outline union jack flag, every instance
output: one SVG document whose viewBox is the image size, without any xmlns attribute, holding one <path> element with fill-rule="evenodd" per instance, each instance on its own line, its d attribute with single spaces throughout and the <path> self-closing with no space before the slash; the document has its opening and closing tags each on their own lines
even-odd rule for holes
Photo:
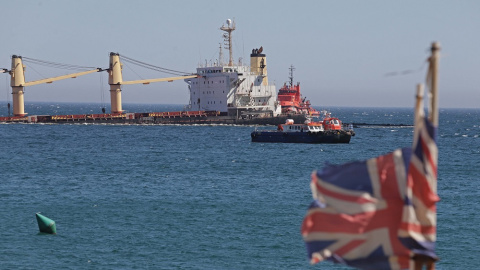
<svg viewBox="0 0 480 270">
<path fill-rule="evenodd" d="M 412 148 L 397 149 L 391 153 L 364 161 L 358 161 L 340 165 L 328 165 L 321 171 L 314 171 L 312 175 L 311 188 L 314 201 L 310 206 L 303 222 L 301 232 L 307 248 L 308 255 L 312 264 L 328 259 L 362 269 L 408 269 L 413 267 L 412 255 L 420 254 L 436 258 L 434 247 L 436 232 L 436 213 L 435 204 L 439 199 L 436 194 L 437 160 L 438 150 L 435 142 L 436 130 L 421 112 L 417 112 L 415 122 L 414 142 Z"/>
<path fill-rule="evenodd" d="M 436 203 L 439 199 L 437 192 L 437 169 L 438 151 L 435 139 L 436 138 L 437 128 L 427 118 L 423 116 L 423 111 L 418 111 L 416 114 L 413 149 L 409 164 L 407 183 L 407 191 L 399 235 L 401 242 L 415 254 L 424 255 L 436 259 L 437 257 L 434 251 L 436 238 Z"/>
</svg>

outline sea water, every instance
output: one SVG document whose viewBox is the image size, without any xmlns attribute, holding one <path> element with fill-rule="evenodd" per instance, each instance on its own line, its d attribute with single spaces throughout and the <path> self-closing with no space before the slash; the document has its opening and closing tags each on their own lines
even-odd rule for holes
<svg viewBox="0 0 480 270">
<path fill-rule="evenodd" d="M 309 269 L 350 269 L 330 262 L 323 262 L 315 266 L 309 265 L 300 227 L 307 208 L 312 199 L 309 184 L 312 171 L 320 168 L 327 162 L 336 164 L 374 157 L 411 144 L 413 127 L 361 126 L 355 129 L 356 135 L 349 144 L 325 145 L 252 143 L 250 137 L 253 126 L 107 125 L 63 124 L 0 124 L 1 151 L 0 214 L 0 269 Z M 436 269 L 480 269 L 480 219 L 478 215 L 480 163 L 480 109 L 442 109 L 440 113 L 438 191 L 441 200 L 438 204 L 437 251 L 440 258 Z M 395 124 L 411 125 L 413 120 L 412 108 L 326 108 L 346 123 Z M 99 104 L 25 104 L 30 115 L 45 114 L 101 113 Z M 39 234 L 35 216 L 37 211 L 56 221 L 57 235 Z M 180 105 L 123 105 L 135 112 L 182 110 Z"/>
</svg>

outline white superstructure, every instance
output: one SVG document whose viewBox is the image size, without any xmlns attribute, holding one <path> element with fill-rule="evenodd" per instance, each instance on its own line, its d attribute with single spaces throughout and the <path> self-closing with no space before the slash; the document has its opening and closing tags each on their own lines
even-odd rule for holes
<svg viewBox="0 0 480 270">
<path fill-rule="evenodd" d="M 236 65 L 233 61 L 231 45 L 232 44 L 231 33 L 235 28 L 235 23 L 227 19 L 227 26 L 222 26 L 220 29 L 224 31 L 225 44 L 229 50 L 229 63 L 224 66 L 221 56 L 221 46 L 220 49 L 220 61 L 209 66 L 207 65 L 197 68 L 197 74 L 201 77 L 197 78 L 185 79 L 188 84 L 190 95 L 190 99 L 189 104 L 186 109 L 190 111 L 218 111 L 232 116 L 243 117 L 253 117 L 278 116 L 281 112 L 281 107 L 278 103 L 275 85 L 270 85 L 268 81 L 266 63 L 266 55 L 262 54 L 263 48 L 252 50 L 250 57 L 250 66 L 245 66 L 240 62 Z"/>
</svg>

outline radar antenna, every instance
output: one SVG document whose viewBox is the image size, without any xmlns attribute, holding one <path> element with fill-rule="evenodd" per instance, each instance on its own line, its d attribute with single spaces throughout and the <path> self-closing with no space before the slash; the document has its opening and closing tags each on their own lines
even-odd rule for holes
<svg viewBox="0 0 480 270">
<path fill-rule="evenodd" d="M 227 19 L 227 26 L 224 25 L 219 29 L 226 32 L 228 32 L 223 35 L 226 47 L 224 48 L 229 50 L 229 61 L 228 66 L 233 66 L 233 61 L 232 42 L 232 31 L 236 30 L 235 29 L 235 22 L 229 19 Z"/>
</svg>

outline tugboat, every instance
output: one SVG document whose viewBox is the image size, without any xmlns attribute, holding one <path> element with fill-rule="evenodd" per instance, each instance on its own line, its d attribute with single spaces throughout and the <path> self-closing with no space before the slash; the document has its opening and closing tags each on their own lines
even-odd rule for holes
<svg viewBox="0 0 480 270">
<path fill-rule="evenodd" d="M 311 117 L 320 117 L 320 112 L 311 107 L 310 108 L 311 104 L 309 100 L 306 100 L 306 97 L 302 97 L 300 90 L 300 84 L 298 81 L 296 85 L 293 84 L 293 72 L 295 69 L 292 64 L 289 69 L 290 69 L 290 75 L 289 77 L 290 81 L 288 86 L 287 83 L 284 83 L 283 87 L 279 89 L 277 99 L 281 106 L 282 114 L 295 115 L 305 115 Z"/>
<path fill-rule="evenodd" d="M 277 130 L 262 130 L 258 131 L 256 130 L 251 133 L 252 142 L 275 143 L 310 143 L 314 144 L 323 143 L 349 143 L 352 136 L 355 136 L 355 132 L 351 129 L 344 129 L 341 122 L 338 118 L 332 117 L 328 116 L 324 118 L 322 122 L 313 122 L 309 120 L 302 124 L 295 124 L 292 119 L 288 119 L 285 124 L 279 124 Z"/>
</svg>

